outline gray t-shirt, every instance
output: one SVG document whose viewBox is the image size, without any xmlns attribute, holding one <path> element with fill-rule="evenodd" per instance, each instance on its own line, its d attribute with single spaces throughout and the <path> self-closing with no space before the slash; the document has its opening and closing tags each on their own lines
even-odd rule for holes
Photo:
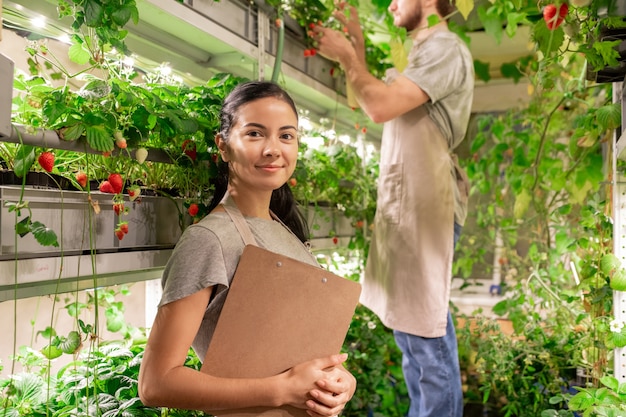
<svg viewBox="0 0 626 417">
<path fill-rule="evenodd" d="M 244 248 L 244 243 L 228 214 L 224 212 L 214 212 L 195 224 L 188 227 L 179 240 L 165 268 L 162 280 L 163 293 L 159 307 L 193 294 L 205 288 L 215 286 L 213 295 L 208 305 L 199 330 L 192 345 L 199 358 L 203 360 L 225 300 L 240 257 Z M 317 266 L 319 265 L 303 243 L 279 222 L 249 217 L 245 217 L 247 222 L 256 240 L 259 247 Z"/>
<path fill-rule="evenodd" d="M 430 116 L 448 142 L 450 150 L 455 149 L 465 136 L 471 111 L 471 106 L 474 88 L 474 74 L 473 59 L 467 45 L 454 33 L 444 30 L 438 30 L 420 42 L 416 43 L 412 48 L 408 58 L 409 63 L 402 74 L 416 84 L 429 96 L 430 100 L 425 106 Z"/>
</svg>

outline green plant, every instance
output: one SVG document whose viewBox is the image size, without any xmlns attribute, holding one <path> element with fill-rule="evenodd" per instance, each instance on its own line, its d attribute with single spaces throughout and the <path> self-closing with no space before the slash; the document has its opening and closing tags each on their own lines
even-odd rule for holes
<svg viewBox="0 0 626 417">
<path fill-rule="evenodd" d="M 0 380 L 0 416 L 9 417 L 29 415 L 34 417 L 55 415 L 96 416 L 110 417 L 119 415 L 134 416 L 165 416 L 179 417 L 202 416 L 201 412 L 186 410 L 164 409 L 143 406 L 137 395 L 137 382 L 140 361 L 145 347 L 145 343 L 117 342 L 103 343 L 80 353 L 75 360 L 59 370 L 54 376 L 50 376 L 50 362 L 37 351 L 23 349 L 18 360 L 28 364 L 31 371 L 9 376 Z M 199 368 L 199 360 L 191 350 L 184 365 Z"/>
</svg>

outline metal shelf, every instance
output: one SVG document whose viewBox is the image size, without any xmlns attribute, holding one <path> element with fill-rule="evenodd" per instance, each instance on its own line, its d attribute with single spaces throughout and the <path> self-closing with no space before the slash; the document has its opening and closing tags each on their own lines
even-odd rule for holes
<svg viewBox="0 0 626 417">
<path fill-rule="evenodd" d="M 139 24 L 130 23 L 125 27 L 130 31 L 125 41 L 130 50 L 139 57 L 138 62 L 156 68 L 162 63 L 168 63 L 189 83 L 203 83 L 217 73 L 224 72 L 252 79 L 269 79 L 274 65 L 277 40 L 277 29 L 274 23 L 276 17 L 269 14 L 271 10 L 263 1 L 248 2 L 241 0 L 192 0 L 184 4 L 171 0 L 137 0 L 139 15 Z M 279 82 L 287 89 L 301 109 L 308 111 L 314 116 L 335 121 L 336 130 L 353 132 L 355 118 L 354 112 L 347 103 L 344 78 L 342 74 L 331 75 L 332 62 L 318 55 L 306 58 L 303 53 L 306 47 L 304 29 L 286 18 L 288 25 L 285 36 L 284 49 Z M 56 3 L 51 0 L 41 0 L 33 4 L 32 0 L 5 0 L 3 6 L 5 23 L 16 29 L 31 31 L 30 19 L 33 15 L 44 16 L 48 23 L 45 29 L 37 29 L 38 33 L 55 38 L 69 31 L 70 21 L 57 19 Z M 382 131 L 382 124 L 368 124 L 367 140 L 378 144 Z"/>
</svg>

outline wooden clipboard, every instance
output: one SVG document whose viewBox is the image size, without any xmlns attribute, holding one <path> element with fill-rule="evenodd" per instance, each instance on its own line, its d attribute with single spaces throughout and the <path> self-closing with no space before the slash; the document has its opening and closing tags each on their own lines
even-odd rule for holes
<svg viewBox="0 0 626 417">
<path fill-rule="evenodd" d="M 360 284 L 338 276 L 322 269 L 253 245 L 246 245 L 240 260 L 200 371 L 219 377 L 265 377 L 278 374 L 304 361 L 339 353 L 350 325 L 361 291 Z M 285 406 L 277 409 L 260 407 L 214 412 L 215 416 L 242 417 L 310 417 L 304 410 L 289 406 Z"/>
</svg>

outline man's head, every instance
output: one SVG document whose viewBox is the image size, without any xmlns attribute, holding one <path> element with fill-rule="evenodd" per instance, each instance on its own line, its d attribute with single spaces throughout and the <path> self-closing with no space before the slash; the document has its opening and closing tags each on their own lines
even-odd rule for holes
<svg viewBox="0 0 626 417">
<path fill-rule="evenodd" d="M 398 27 L 402 27 L 407 29 L 407 31 L 411 31 L 417 28 L 425 25 L 427 17 L 433 14 L 437 15 L 442 19 L 452 13 L 454 6 L 451 0 L 393 0 L 388 8 L 394 19 L 394 24 Z"/>
</svg>

